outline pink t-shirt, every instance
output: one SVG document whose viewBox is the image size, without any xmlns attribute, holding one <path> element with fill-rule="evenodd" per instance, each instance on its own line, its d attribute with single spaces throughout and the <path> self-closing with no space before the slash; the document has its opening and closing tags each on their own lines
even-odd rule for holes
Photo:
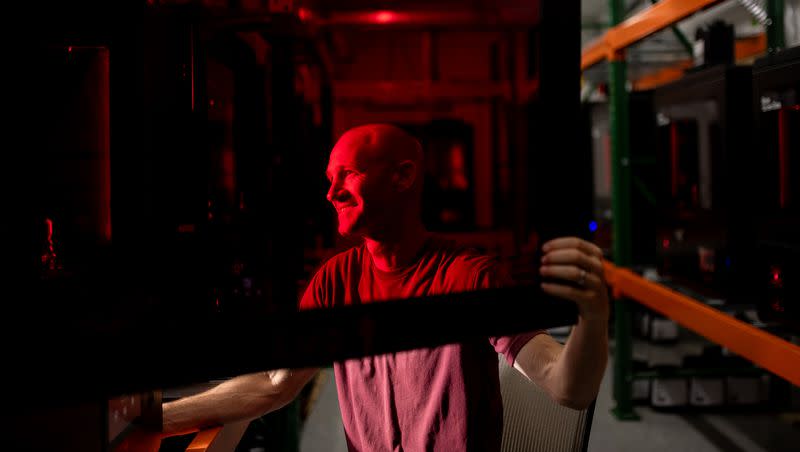
<svg viewBox="0 0 800 452">
<path fill-rule="evenodd" d="M 334 364 L 340 407 L 349 451 L 496 451 L 500 449 L 502 429 L 502 402 L 499 389 L 497 353 L 502 353 L 511 365 L 520 349 L 539 331 L 514 336 L 485 338 L 462 343 L 348 360 Z M 334 256 L 315 275 L 301 301 L 301 309 L 334 307 L 392 299 L 424 296 L 502 286 L 508 281 L 494 260 L 473 250 L 464 248 L 434 236 L 424 246 L 416 263 L 399 271 L 385 272 L 374 267 L 371 256 L 363 244 Z M 453 311 L 453 321 L 458 321 L 458 311 Z"/>
</svg>

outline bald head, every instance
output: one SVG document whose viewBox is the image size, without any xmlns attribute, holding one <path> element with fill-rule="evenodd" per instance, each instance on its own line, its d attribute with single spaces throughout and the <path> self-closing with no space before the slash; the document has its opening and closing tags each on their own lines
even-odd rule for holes
<svg viewBox="0 0 800 452">
<path fill-rule="evenodd" d="M 369 124 L 352 128 L 342 135 L 334 147 L 334 153 L 339 149 L 357 150 L 364 157 L 377 162 L 395 164 L 407 160 L 413 162 L 417 168 L 421 168 L 423 157 L 422 147 L 416 139 L 400 128 L 389 124 Z"/>
<path fill-rule="evenodd" d="M 326 197 L 337 211 L 339 220 L 339 230 L 343 235 L 356 234 L 375 237 L 386 233 L 408 219 L 419 217 L 422 188 L 422 165 L 423 155 L 420 142 L 398 127 L 385 124 L 371 124 L 353 128 L 342 135 L 331 152 L 326 172 L 331 185 Z"/>
</svg>

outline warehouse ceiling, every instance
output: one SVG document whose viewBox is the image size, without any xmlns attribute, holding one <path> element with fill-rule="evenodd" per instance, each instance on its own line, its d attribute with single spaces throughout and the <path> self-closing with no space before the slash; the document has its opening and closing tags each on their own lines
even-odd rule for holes
<svg viewBox="0 0 800 452">
<path fill-rule="evenodd" d="M 756 9 L 765 10 L 767 0 L 727 0 L 703 12 L 693 15 L 681 22 L 676 27 L 688 42 L 681 42 L 672 29 L 667 29 L 648 38 L 630 49 L 627 53 L 629 78 L 633 80 L 691 58 L 691 53 L 686 44 L 694 43 L 697 29 L 718 19 L 734 25 L 736 37 L 745 37 L 757 35 L 764 32 L 764 26 L 742 5 L 747 2 Z M 298 0 L 294 4 L 303 4 L 323 13 L 354 11 L 384 10 L 401 11 L 406 10 L 471 11 L 488 16 L 497 15 L 501 11 L 530 11 L 538 9 L 539 0 L 325 0 Z M 582 46 L 601 35 L 609 26 L 609 0 L 581 0 L 582 16 Z M 787 7 L 786 30 L 788 44 L 800 45 L 800 0 L 783 0 Z M 655 0 L 622 0 L 626 18 L 650 6 Z M 606 63 L 600 63 L 583 74 L 588 81 L 601 82 L 607 79 Z"/>
<path fill-rule="evenodd" d="M 516 23 L 533 24 L 541 0 L 147 0 L 148 3 L 175 4 L 198 3 L 212 7 L 267 11 L 283 6 L 296 10 L 303 8 L 321 16 L 358 11 L 436 11 L 435 23 L 444 27 L 448 26 L 448 13 L 453 26 L 457 20 L 461 26 L 465 20 L 480 20 L 494 25 L 507 24 L 510 16 Z M 686 45 L 679 40 L 672 29 L 666 29 L 644 40 L 628 50 L 627 55 L 629 79 L 634 80 L 668 66 L 672 66 L 691 57 Z M 691 16 L 678 24 L 676 28 L 692 43 L 698 28 L 719 19 L 734 25 L 737 37 L 754 36 L 764 32 L 764 27 L 752 12 L 748 12 L 743 4 L 748 3 L 758 9 L 765 9 L 767 0 L 727 0 L 707 10 Z M 581 0 L 582 15 L 581 34 L 583 46 L 602 35 L 609 25 L 609 0 Z M 800 45 L 800 0 L 782 0 L 786 7 L 785 28 L 787 46 Z M 607 81 L 607 64 L 601 63 L 584 72 L 584 79 L 595 84 Z M 624 5 L 625 17 L 629 17 L 651 5 L 654 0 L 621 0 Z"/>
<path fill-rule="evenodd" d="M 764 32 L 764 27 L 755 15 L 748 11 L 743 4 L 748 2 L 757 9 L 766 10 L 766 0 L 727 0 L 705 11 L 695 14 L 680 22 L 677 26 L 690 43 L 695 41 L 695 36 L 697 29 L 718 19 L 734 25 L 736 38 L 751 37 Z M 656 71 L 661 68 L 673 65 L 689 58 L 690 54 L 670 28 L 647 38 L 630 49 L 627 54 L 629 78 L 633 80 Z M 609 21 L 609 0 L 582 0 L 582 42 L 584 46 L 602 34 Z M 787 46 L 800 45 L 800 0 L 785 0 L 786 9 L 785 26 Z M 607 64 L 601 63 L 585 71 L 584 77 L 590 82 L 601 82 L 607 80 Z M 651 0 L 623 0 L 627 18 L 652 4 Z"/>
</svg>

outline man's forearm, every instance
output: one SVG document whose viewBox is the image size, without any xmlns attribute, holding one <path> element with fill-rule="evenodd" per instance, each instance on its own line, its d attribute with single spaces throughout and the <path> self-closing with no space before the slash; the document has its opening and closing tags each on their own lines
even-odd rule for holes
<svg viewBox="0 0 800 452">
<path fill-rule="evenodd" d="M 607 320 L 603 319 L 593 320 L 585 320 L 581 318 L 572 331 L 565 345 L 554 364 L 552 377 L 558 382 L 562 404 L 576 408 L 586 408 L 596 396 L 603 377 L 608 357 L 608 333 Z"/>
<path fill-rule="evenodd" d="M 222 383 L 216 387 L 202 393 L 163 404 L 163 429 L 165 433 L 177 434 L 240 420 L 253 419 L 266 413 L 280 408 L 293 399 L 294 394 L 279 391 L 266 373 L 257 373 L 237 377 Z"/>
<path fill-rule="evenodd" d="M 544 390 L 553 399 L 562 405 L 577 409 L 586 408 L 596 396 L 606 365 L 608 353 L 607 324 L 603 322 L 591 322 L 580 319 L 567 340 L 566 345 L 562 345 L 546 334 L 541 334 L 534 337 L 520 350 L 515 359 L 514 367 L 520 371 Z"/>
<path fill-rule="evenodd" d="M 541 247 L 544 253 L 541 259 L 540 274 L 550 280 L 541 284 L 543 291 L 551 295 L 576 302 L 579 312 L 579 319 L 564 347 L 554 346 L 554 341 L 542 341 L 531 344 L 532 356 L 543 355 L 538 361 L 541 369 L 537 375 L 554 398 L 564 405 L 579 408 L 587 407 L 596 396 L 608 358 L 608 324 L 609 306 L 608 289 L 605 282 L 603 264 L 603 252 L 598 246 L 577 237 L 563 237 L 548 241 Z"/>
</svg>

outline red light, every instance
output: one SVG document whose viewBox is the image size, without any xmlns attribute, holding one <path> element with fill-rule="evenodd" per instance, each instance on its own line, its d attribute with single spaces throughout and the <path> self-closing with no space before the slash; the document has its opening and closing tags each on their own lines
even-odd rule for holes
<svg viewBox="0 0 800 452">
<path fill-rule="evenodd" d="M 301 21 L 305 21 L 311 19 L 312 15 L 311 11 L 309 9 L 301 7 L 302 8 L 299 8 L 297 13 L 298 17 Z"/>
<path fill-rule="evenodd" d="M 397 18 L 394 12 L 388 11 L 380 11 L 375 14 L 375 21 L 378 23 L 388 23 L 393 21 Z"/>
<path fill-rule="evenodd" d="M 670 247 L 670 240 L 668 239 L 663 239 L 662 242 L 662 246 L 665 250 L 666 249 Z"/>
<path fill-rule="evenodd" d="M 48 243 L 52 246 L 53 223 L 53 221 L 49 218 L 45 218 L 45 223 L 47 230 L 47 239 Z"/>
<path fill-rule="evenodd" d="M 41 256 L 42 265 L 48 270 L 52 271 L 62 269 L 57 259 L 57 255 L 55 251 L 55 247 L 53 239 L 53 221 L 49 218 L 45 218 L 45 223 L 47 230 L 47 249 Z"/>
<path fill-rule="evenodd" d="M 770 285 L 777 288 L 781 288 L 783 285 L 781 268 L 774 266 L 771 269 L 771 278 Z"/>
<path fill-rule="evenodd" d="M 67 50 L 68 50 L 68 53 L 72 53 L 73 49 L 72 45 L 71 47 L 70 45 Z"/>
</svg>

